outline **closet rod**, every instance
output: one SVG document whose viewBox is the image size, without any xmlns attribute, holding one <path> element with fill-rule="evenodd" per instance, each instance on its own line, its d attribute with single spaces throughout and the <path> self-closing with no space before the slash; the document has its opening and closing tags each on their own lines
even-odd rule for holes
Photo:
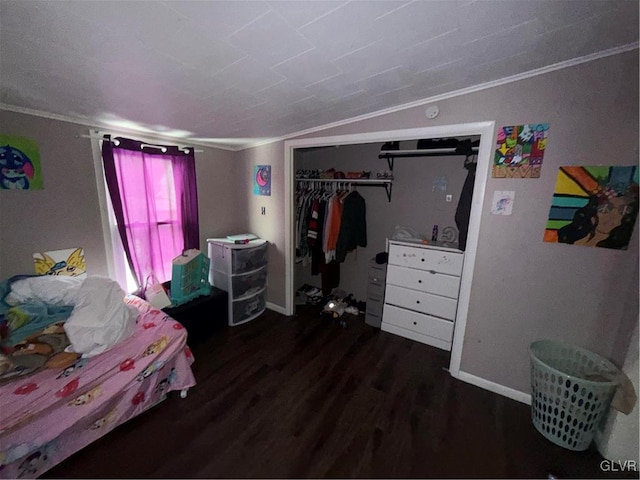
<svg viewBox="0 0 640 480">
<path fill-rule="evenodd" d="M 359 184 L 379 184 L 392 183 L 394 179 L 346 179 L 334 179 L 312 178 L 296 178 L 296 181 L 305 182 L 331 183 L 336 183 Z"/>
<path fill-rule="evenodd" d="M 388 200 L 388 202 L 391 202 L 391 198 L 393 183 L 393 179 L 320 179 L 300 178 L 296 178 L 296 182 L 307 182 L 330 183 L 340 183 L 368 186 L 384 186 Z"/>
</svg>

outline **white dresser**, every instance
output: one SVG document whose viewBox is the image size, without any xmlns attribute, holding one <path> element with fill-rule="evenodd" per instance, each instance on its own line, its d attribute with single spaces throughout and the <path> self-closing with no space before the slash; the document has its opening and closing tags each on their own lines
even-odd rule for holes
<svg viewBox="0 0 640 480">
<path fill-rule="evenodd" d="M 266 307 L 265 294 L 267 279 L 267 241 L 262 239 L 253 240 L 245 244 L 236 244 L 225 239 L 207 239 L 208 245 L 208 254 L 211 261 L 210 276 L 209 281 L 214 286 L 228 292 L 228 325 L 233 326 L 248 322 L 263 313 Z"/>
<path fill-rule="evenodd" d="M 462 251 L 455 249 L 395 241 L 390 241 L 384 305 L 381 329 L 386 331 L 446 350 L 451 350 L 464 255 Z"/>
</svg>

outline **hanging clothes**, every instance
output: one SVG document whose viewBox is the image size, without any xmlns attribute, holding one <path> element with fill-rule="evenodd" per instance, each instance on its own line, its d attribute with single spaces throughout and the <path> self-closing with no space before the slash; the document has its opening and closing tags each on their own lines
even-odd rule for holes
<svg viewBox="0 0 640 480">
<path fill-rule="evenodd" d="M 342 221 L 342 217 L 343 205 L 341 201 L 341 194 L 335 194 L 331 199 L 329 216 L 326 221 L 325 230 L 326 235 L 325 244 L 325 252 L 326 262 L 328 263 L 336 259 L 336 249 Z"/>
<path fill-rule="evenodd" d="M 340 267 L 338 262 L 334 261 L 327 263 L 325 257 L 325 253 L 323 249 L 324 237 L 323 239 L 325 219 L 328 209 L 328 200 L 322 197 L 318 197 L 313 203 L 311 213 L 312 220 L 309 223 L 309 230 L 307 239 L 309 246 L 311 257 L 311 271 L 312 275 L 321 275 L 321 287 L 323 295 L 329 295 L 333 289 L 338 287 L 340 282 Z"/>
<path fill-rule="evenodd" d="M 354 250 L 359 246 L 363 247 L 367 247 L 366 218 L 366 204 L 364 199 L 357 191 L 353 191 L 346 196 L 343 200 L 343 204 L 342 219 L 339 232 L 335 255 L 338 262 L 344 262 L 346 257 L 347 252 Z"/>
<path fill-rule="evenodd" d="M 347 253 L 360 246 L 367 246 L 366 225 L 366 208 L 364 199 L 358 192 L 336 191 L 336 184 L 307 188 L 301 181 L 296 192 L 296 262 L 305 265 L 310 261 L 312 275 L 321 275 L 323 295 L 329 295 L 333 289 L 338 287 L 340 282 L 340 263 L 344 261 Z"/>
<path fill-rule="evenodd" d="M 466 249 L 466 245 L 473 192 L 475 180 L 475 176 L 477 164 L 474 161 L 469 163 L 465 163 L 465 167 L 468 171 L 461 193 L 455 216 L 455 221 L 459 231 L 458 244 L 459 244 L 458 248 L 463 251 Z"/>
</svg>

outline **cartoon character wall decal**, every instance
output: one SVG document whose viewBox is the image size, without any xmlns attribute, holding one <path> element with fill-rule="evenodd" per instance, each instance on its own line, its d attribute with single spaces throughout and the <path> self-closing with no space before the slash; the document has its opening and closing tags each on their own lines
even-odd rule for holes
<svg viewBox="0 0 640 480">
<path fill-rule="evenodd" d="M 0 190 L 26 190 L 43 189 L 40 163 L 39 149 L 36 142 L 30 138 L 0 134 Z"/>
<path fill-rule="evenodd" d="M 36 274 L 41 275 L 49 275 L 82 276 L 86 276 L 86 266 L 83 248 L 76 248 L 64 250 L 48 252 L 41 252 L 33 254 Z"/>
<path fill-rule="evenodd" d="M 0 146 L 0 178 L 1 188 L 6 189 L 19 189 L 26 190 L 30 188 L 29 180 L 33 179 L 34 175 L 34 167 L 30 159 L 20 150 L 9 145 Z"/>
</svg>

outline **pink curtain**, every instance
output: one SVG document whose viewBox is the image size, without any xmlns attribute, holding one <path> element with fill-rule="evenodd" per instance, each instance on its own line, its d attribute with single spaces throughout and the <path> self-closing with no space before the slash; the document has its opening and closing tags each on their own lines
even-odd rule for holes
<svg viewBox="0 0 640 480">
<path fill-rule="evenodd" d="M 171 279 L 172 259 L 181 254 L 184 249 L 199 248 L 199 241 L 195 165 L 192 148 L 188 154 L 175 147 L 164 147 L 165 153 L 159 148 L 143 146 L 141 142 L 117 137 L 118 147 L 106 139 L 103 143 L 103 158 L 108 188 L 128 262 L 139 285 L 143 287 L 147 277 L 152 273 L 162 282 Z"/>
</svg>

